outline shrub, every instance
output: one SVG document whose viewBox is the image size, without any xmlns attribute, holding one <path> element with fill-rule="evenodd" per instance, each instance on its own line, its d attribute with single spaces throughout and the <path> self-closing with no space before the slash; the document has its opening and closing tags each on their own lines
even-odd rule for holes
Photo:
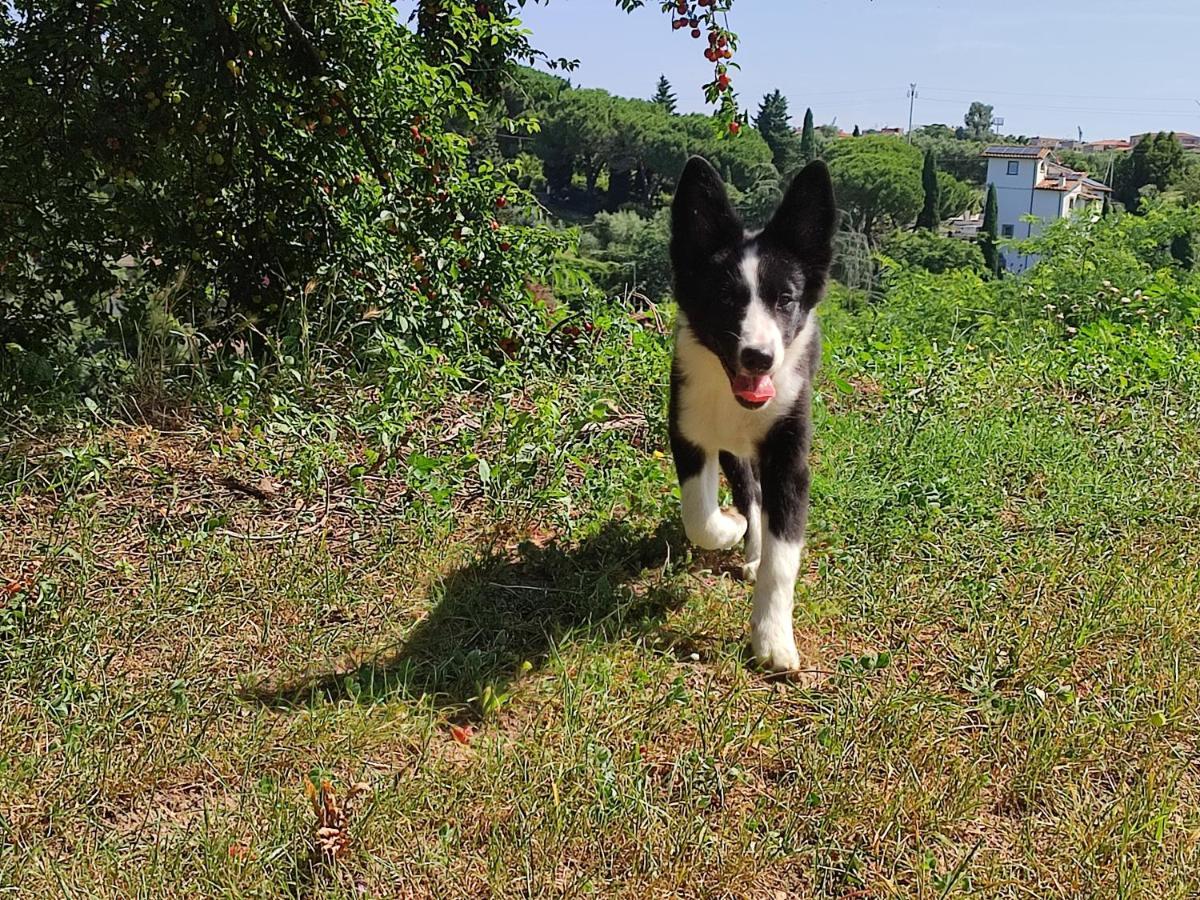
<svg viewBox="0 0 1200 900">
<path fill-rule="evenodd" d="M 941 273 L 953 270 L 966 270 L 982 276 L 986 270 L 983 254 L 976 244 L 939 235 L 932 231 L 920 229 L 912 232 L 895 230 L 883 243 L 881 251 L 884 255 L 906 266 L 921 268 L 934 273 Z"/>
<path fill-rule="evenodd" d="M 495 332 L 520 327 L 526 281 L 541 276 L 564 240 L 547 229 L 524 227 L 534 215 L 505 170 L 473 154 L 470 126 L 489 106 L 469 79 L 462 57 L 474 47 L 498 46 L 501 62 L 524 51 L 524 39 L 512 20 L 476 14 L 476 4 L 446 2 L 438 8 L 436 63 L 421 38 L 400 25 L 384 0 L 338 3 L 244 0 L 235 5 L 178 0 L 78 4 L 18 2 L 0 13 L 0 127 L 5 135 L 0 177 L 0 340 L 43 350 L 80 333 L 127 339 L 144 322 L 148 303 L 213 339 L 318 314 L 332 333 L 368 319 L 436 341 L 460 339 L 479 315 Z"/>
</svg>

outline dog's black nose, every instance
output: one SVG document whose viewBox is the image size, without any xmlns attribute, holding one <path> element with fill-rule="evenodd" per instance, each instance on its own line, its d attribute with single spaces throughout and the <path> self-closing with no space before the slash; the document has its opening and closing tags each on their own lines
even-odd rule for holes
<svg viewBox="0 0 1200 900">
<path fill-rule="evenodd" d="M 770 371 L 774 362 L 774 358 L 771 352 L 756 347 L 745 347 L 740 352 L 740 362 L 743 369 L 749 374 L 764 374 Z"/>
</svg>

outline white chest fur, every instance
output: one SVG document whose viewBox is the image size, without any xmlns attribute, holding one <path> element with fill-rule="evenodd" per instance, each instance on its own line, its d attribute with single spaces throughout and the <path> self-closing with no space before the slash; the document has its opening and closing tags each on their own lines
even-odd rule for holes
<svg viewBox="0 0 1200 900">
<path fill-rule="evenodd" d="M 805 360 L 819 357 L 819 327 L 813 314 L 785 352 L 785 362 L 775 378 L 776 397 L 763 409 L 749 410 L 741 406 L 734 397 L 727 374 L 716 356 L 697 341 L 685 318 L 680 314 L 676 333 L 675 362 L 683 381 L 678 396 L 677 423 L 681 433 L 690 442 L 711 453 L 726 451 L 744 459 L 756 459 L 758 446 L 779 417 L 790 412 L 808 384 L 810 375 Z"/>
</svg>

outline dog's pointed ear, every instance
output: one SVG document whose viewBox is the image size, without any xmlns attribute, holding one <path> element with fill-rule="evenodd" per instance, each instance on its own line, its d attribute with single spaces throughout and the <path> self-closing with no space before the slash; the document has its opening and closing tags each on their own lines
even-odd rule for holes
<svg viewBox="0 0 1200 900">
<path fill-rule="evenodd" d="M 743 225 L 729 201 L 724 182 L 714 168 L 703 158 L 694 155 L 686 165 L 680 177 L 672 204 L 671 223 L 671 256 L 676 265 L 709 258 L 722 248 L 736 244 L 744 235 Z"/>
<path fill-rule="evenodd" d="M 806 268 L 814 272 L 826 272 L 832 262 L 833 240 L 838 225 L 838 213 L 829 169 L 823 161 L 818 160 L 811 163 L 795 176 L 780 206 L 763 233 L 764 238 L 793 252 Z"/>
</svg>

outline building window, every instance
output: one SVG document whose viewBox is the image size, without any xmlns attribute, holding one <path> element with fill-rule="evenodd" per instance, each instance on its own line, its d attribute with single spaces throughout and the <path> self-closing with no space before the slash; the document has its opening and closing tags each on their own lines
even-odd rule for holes
<svg viewBox="0 0 1200 900">
<path fill-rule="evenodd" d="M 1012 160 L 1008 162 L 1007 173 L 1009 176 L 1020 175 L 1020 161 Z"/>
<path fill-rule="evenodd" d="M 1013 238 L 1015 231 L 1015 225 L 1004 225 L 1002 228 L 1002 236 L 1005 238 Z"/>
</svg>

